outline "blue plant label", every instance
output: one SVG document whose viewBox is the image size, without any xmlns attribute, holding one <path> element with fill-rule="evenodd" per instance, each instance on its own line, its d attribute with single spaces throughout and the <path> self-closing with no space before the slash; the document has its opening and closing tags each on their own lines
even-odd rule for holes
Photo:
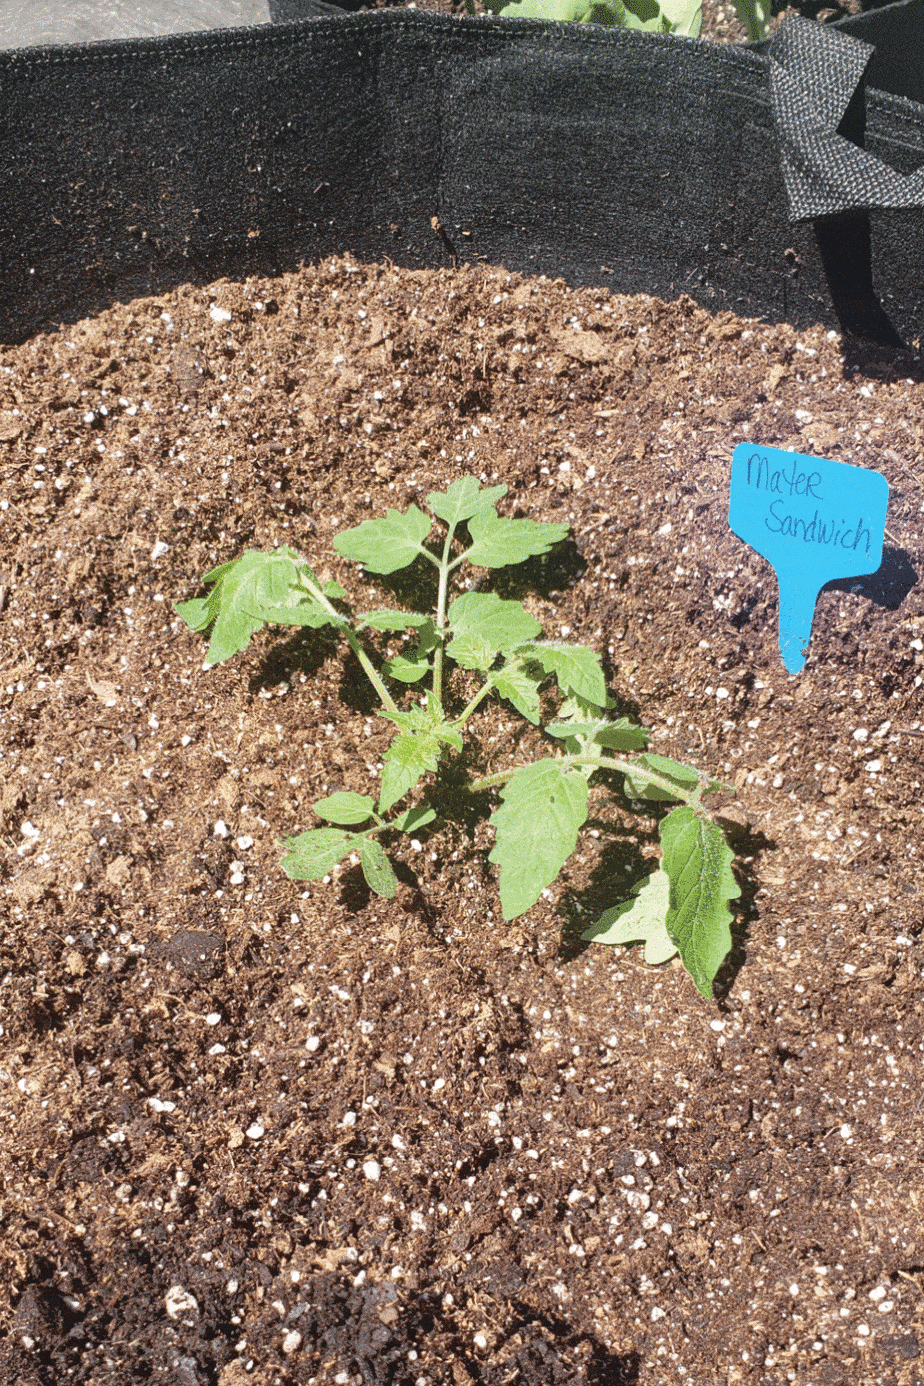
<svg viewBox="0 0 924 1386">
<path fill-rule="evenodd" d="M 779 645 L 783 662 L 789 674 L 798 674 L 804 666 L 817 597 L 823 586 L 832 580 L 874 573 L 881 564 L 889 485 L 881 473 L 838 462 L 743 442 L 735 448 L 732 464 L 729 522 L 731 530 L 771 563 L 779 583 Z"/>
</svg>

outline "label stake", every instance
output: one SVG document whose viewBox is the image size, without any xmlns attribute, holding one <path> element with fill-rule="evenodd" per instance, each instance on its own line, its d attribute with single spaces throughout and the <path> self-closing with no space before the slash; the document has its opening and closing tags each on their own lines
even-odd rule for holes
<svg viewBox="0 0 924 1386">
<path fill-rule="evenodd" d="M 880 567 L 888 499 L 888 484 L 883 474 L 843 463 L 743 442 L 735 448 L 732 463 L 729 523 L 732 531 L 768 560 L 776 572 L 779 588 L 779 648 L 788 673 L 799 674 L 804 666 L 817 598 L 823 586 L 832 580 L 869 574 Z"/>
</svg>

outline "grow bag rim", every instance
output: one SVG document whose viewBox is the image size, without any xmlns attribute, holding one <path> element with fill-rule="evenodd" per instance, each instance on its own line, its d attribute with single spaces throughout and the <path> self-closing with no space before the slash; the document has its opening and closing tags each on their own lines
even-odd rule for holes
<svg viewBox="0 0 924 1386">
<path fill-rule="evenodd" d="M 704 53 L 729 56 L 747 66 L 764 63 L 763 44 L 727 43 L 676 33 L 662 33 L 617 26 L 497 16 L 457 16 L 422 10 L 392 8 L 281 22 L 125 38 L 107 38 L 60 44 L 38 44 L 0 50 L 0 67 L 75 65 L 107 58 L 160 58 L 174 51 L 185 54 L 200 50 L 247 48 L 255 43 L 288 44 L 295 38 L 311 44 L 311 35 L 364 29 L 427 30 L 451 32 L 466 41 L 477 33 L 492 32 L 501 40 L 530 32 L 590 48 L 619 46 L 641 42 L 656 45 L 692 45 Z"/>
<path fill-rule="evenodd" d="M 457 47 L 467 47 L 478 33 L 491 33 L 498 38 L 498 48 L 526 32 L 545 35 L 553 52 L 558 43 L 571 49 L 614 49 L 641 44 L 659 48 L 680 44 L 695 47 L 706 62 L 713 60 L 740 67 L 741 72 L 769 71 L 773 37 L 753 43 L 726 43 L 674 33 L 661 33 L 622 27 L 497 16 L 460 16 L 397 8 L 289 21 L 117 39 L 101 39 L 69 44 L 39 44 L 0 51 L 0 70 L 20 71 L 33 67 L 37 74 L 58 66 L 64 68 L 94 65 L 101 61 L 160 62 L 167 56 L 194 58 L 197 52 L 252 50 L 255 45 L 291 47 L 293 39 L 306 46 L 328 34 L 373 33 L 378 41 L 388 31 L 444 31 Z M 922 105 L 912 99 L 874 87 L 867 87 L 866 100 L 907 125 L 920 129 Z M 829 26 L 853 36 L 850 22 L 867 15 L 906 8 L 910 0 L 899 0 L 894 4 L 843 19 Z"/>
</svg>

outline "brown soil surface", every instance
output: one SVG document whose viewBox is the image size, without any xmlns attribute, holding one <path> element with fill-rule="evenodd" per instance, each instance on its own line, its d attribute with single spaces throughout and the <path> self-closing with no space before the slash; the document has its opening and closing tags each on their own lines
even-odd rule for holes
<svg viewBox="0 0 924 1386">
<path fill-rule="evenodd" d="M 917 356 L 866 352 L 822 330 L 797 331 L 484 269 L 417 273 L 338 260 L 272 282 L 222 283 L 127 305 L 0 353 L 0 583 L 3 857 L 0 880 L 0 1299 L 2 1379 L 30 1386 L 249 1383 L 573 1383 L 878 1383 L 907 1386 L 924 1381 L 922 810 L 922 374 Z M 370 896 L 354 866 L 310 888 L 280 871 L 277 837 L 314 825 L 309 805 L 326 791 L 373 788 L 386 737 L 358 674 L 326 633 L 263 632 L 244 657 L 204 672 L 204 644 L 172 612 L 206 570 L 248 548 L 290 544 L 365 602 L 373 586 L 331 548 L 336 532 L 466 474 L 509 485 L 502 512 L 571 523 L 574 538 L 519 590 L 550 636 L 569 635 L 602 651 L 620 707 L 653 727 L 655 748 L 735 782 L 740 886 L 736 950 L 711 1003 L 676 963 L 648 969 L 638 953 L 580 944 L 575 935 L 654 860 L 653 821 L 605 806 L 550 896 L 513 925 L 501 921 L 488 827 L 458 804 L 446 826 L 397 847 L 400 892 L 393 902 Z M 879 574 L 821 594 L 805 673 L 789 679 L 778 658 L 774 575 L 727 527 L 730 452 L 744 438 L 879 468 L 891 482 L 886 559 Z M 510 708 L 491 704 L 476 725 L 481 764 L 492 769 L 518 756 Z"/>
</svg>

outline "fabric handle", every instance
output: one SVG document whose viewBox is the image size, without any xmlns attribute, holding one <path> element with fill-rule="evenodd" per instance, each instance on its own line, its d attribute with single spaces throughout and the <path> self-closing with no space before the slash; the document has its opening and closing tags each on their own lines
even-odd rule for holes
<svg viewBox="0 0 924 1386">
<path fill-rule="evenodd" d="M 864 75 L 875 48 L 870 44 L 825 25 L 792 16 L 782 23 L 769 49 L 772 109 L 778 136 L 782 172 L 790 207 L 790 219 L 795 222 L 873 208 L 899 209 L 924 206 L 924 167 L 905 177 L 842 134 L 852 103 L 862 102 Z M 863 114 L 859 108 L 860 129 Z"/>
</svg>

